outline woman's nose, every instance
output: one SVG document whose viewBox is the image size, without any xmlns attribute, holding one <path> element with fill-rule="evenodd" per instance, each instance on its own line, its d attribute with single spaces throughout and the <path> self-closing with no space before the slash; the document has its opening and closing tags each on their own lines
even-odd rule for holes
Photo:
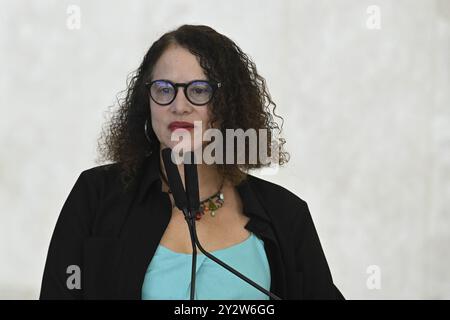
<svg viewBox="0 0 450 320">
<path fill-rule="evenodd" d="M 189 112 L 193 109 L 190 103 L 185 96 L 183 88 L 179 87 L 178 89 L 177 87 L 178 92 L 174 100 L 171 104 L 171 108 L 173 112 L 180 113 L 184 113 Z"/>
</svg>

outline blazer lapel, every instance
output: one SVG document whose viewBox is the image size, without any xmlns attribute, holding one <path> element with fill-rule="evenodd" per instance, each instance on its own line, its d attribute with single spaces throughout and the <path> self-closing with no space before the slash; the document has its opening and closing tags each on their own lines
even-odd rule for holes
<svg viewBox="0 0 450 320">
<path fill-rule="evenodd" d="M 171 214 L 171 203 L 168 194 L 161 191 L 161 181 L 159 178 L 159 159 L 155 154 L 146 159 L 141 181 L 138 189 L 134 194 L 137 196 L 131 200 L 132 203 L 128 211 L 128 216 L 125 222 L 120 235 L 122 246 L 118 261 L 116 274 L 117 278 L 116 294 L 118 299 L 141 299 L 141 291 L 142 285 L 148 265 L 156 250 L 161 238 L 169 223 Z"/>
<path fill-rule="evenodd" d="M 243 203 L 244 214 L 250 217 L 250 219 L 245 228 L 259 236 L 263 241 L 271 272 L 271 286 L 270 291 L 282 299 L 286 296 L 286 274 L 280 246 L 273 228 L 271 227 L 272 223 L 265 209 L 261 203 L 257 195 L 253 190 L 249 182 L 252 178 L 250 175 L 247 180 L 245 180 L 238 185 L 237 188 Z"/>
<path fill-rule="evenodd" d="M 150 199 L 144 203 L 134 206 L 124 228 L 122 236 L 123 245 L 119 260 L 117 275 L 118 279 L 117 286 L 117 295 L 119 299 L 141 299 L 141 289 L 146 270 L 151 259 L 170 220 L 170 200 L 166 193 L 156 192 L 150 195 Z"/>
</svg>

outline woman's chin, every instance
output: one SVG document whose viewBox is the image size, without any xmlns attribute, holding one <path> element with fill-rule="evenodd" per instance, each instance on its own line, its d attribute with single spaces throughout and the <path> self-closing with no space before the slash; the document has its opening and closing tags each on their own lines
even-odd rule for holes
<svg viewBox="0 0 450 320">
<path fill-rule="evenodd" d="M 202 143 L 192 144 L 180 142 L 168 142 L 167 144 L 162 142 L 161 146 L 161 150 L 168 147 L 174 151 L 174 152 L 178 152 L 182 154 L 189 152 L 202 152 Z"/>
</svg>

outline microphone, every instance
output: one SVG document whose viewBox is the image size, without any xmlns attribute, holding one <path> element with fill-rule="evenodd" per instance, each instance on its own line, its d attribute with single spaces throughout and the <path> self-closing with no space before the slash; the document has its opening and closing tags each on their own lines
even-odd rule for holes
<svg viewBox="0 0 450 320">
<path fill-rule="evenodd" d="M 163 150 L 163 160 L 165 164 L 167 175 L 175 176 L 176 177 L 168 180 L 169 184 L 175 183 L 174 186 L 170 186 L 174 198 L 179 196 L 181 199 L 178 201 L 175 199 L 178 208 L 183 211 L 189 228 L 193 250 L 191 277 L 191 300 L 194 300 L 195 284 L 195 276 L 196 270 L 195 266 L 196 262 L 196 246 L 209 258 L 237 276 L 257 289 L 276 300 L 282 300 L 279 297 L 267 290 L 228 265 L 208 252 L 201 246 L 196 233 L 195 218 L 196 214 L 199 210 L 200 205 L 197 166 L 193 160 L 195 156 L 193 152 L 188 152 L 184 155 L 191 155 L 191 161 L 184 162 L 185 184 L 186 190 L 183 196 L 181 193 L 182 185 L 177 166 L 171 161 L 170 157 L 171 149 L 167 148 Z M 178 188 L 176 195 L 173 187 Z M 167 167 L 170 167 L 171 172 L 167 171 Z M 170 164 L 166 163 L 167 160 Z"/>
<path fill-rule="evenodd" d="M 192 213 L 196 214 L 199 210 L 200 206 L 198 176 L 197 167 L 194 162 L 195 158 L 195 152 L 188 152 L 186 157 L 190 155 L 190 159 L 188 162 L 184 161 L 184 169 L 185 179 L 186 193 L 188 204 L 188 208 Z"/>
<path fill-rule="evenodd" d="M 177 207 L 184 212 L 188 207 L 188 201 L 182 183 L 180 175 L 178 169 L 177 165 L 171 160 L 171 155 L 172 151 L 169 147 L 162 150 L 162 157 L 168 180 L 175 202 Z"/>
</svg>

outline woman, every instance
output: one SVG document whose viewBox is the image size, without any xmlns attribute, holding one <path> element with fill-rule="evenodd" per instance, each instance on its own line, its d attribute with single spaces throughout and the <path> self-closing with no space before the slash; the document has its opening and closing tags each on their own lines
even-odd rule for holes
<svg viewBox="0 0 450 320">
<path fill-rule="evenodd" d="M 226 129 L 265 129 L 270 139 L 260 144 L 262 137 L 257 136 L 257 146 L 265 145 L 273 156 L 275 152 L 271 139 L 274 129 L 279 129 L 267 105 L 273 104 L 262 77 L 258 74 L 255 66 L 233 41 L 206 26 L 185 25 L 164 35 L 152 45 L 128 86 L 126 98 L 120 102 L 120 108 L 102 136 L 99 148 L 103 158 L 114 163 L 92 168 L 82 172 L 63 206 L 51 240 L 42 283 L 40 299 L 189 299 L 191 274 L 192 243 L 184 214 L 175 205 L 160 152 L 167 147 L 174 149 L 181 147 L 192 152 L 209 145 L 195 133 L 215 129 L 223 134 L 222 154 L 224 159 L 230 155 L 235 161 L 242 149 L 237 144 L 228 149 Z M 248 174 L 248 170 L 268 166 L 259 155 L 256 163 L 201 162 L 197 165 L 201 206 L 196 218 L 196 228 L 199 241 L 204 249 L 282 299 L 344 299 L 339 290 L 335 287 L 306 202 L 282 187 Z M 200 253 L 197 256 L 196 299 L 270 299 L 265 295 Z M 278 164 L 288 162 L 288 155 L 280 145 Z M 246 141 L 244 150 L 245 160 L 250 159 L 250 142 Z M 173 137 L 181 132 L 190 134 L 178 140 Z M 179 163 L 180 176 L 184 178 L 183 165 Z"/>
</svg>

